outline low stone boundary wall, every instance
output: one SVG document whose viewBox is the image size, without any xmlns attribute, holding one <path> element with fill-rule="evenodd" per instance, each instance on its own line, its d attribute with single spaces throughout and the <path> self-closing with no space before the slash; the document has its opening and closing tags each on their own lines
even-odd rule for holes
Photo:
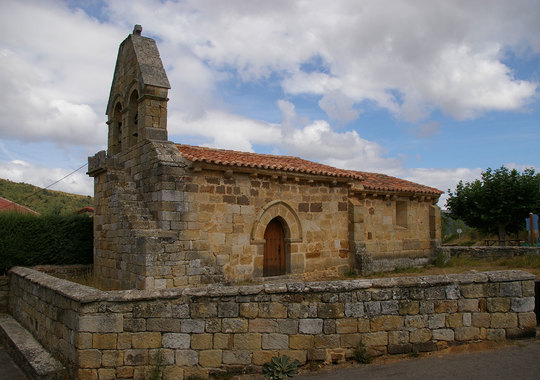
<svg viewBox="0 0 540 380">
<path fill-rule="evenodd" d="M 6 313 L 8 309 L 9 291 L 9 278 L 6 276 L 0 276 L 0 313 Z"/>
<path fill-rule="evenodd" d="M 498 340 L 536 335 L 536 320 L 534 312 L 534 276 L 522 271 L 503 271 L 454 275 L 351 280 L 347 281 L 270 283 L 245 286 L 210 286 L 198 288 L 154 290 L 101 291 L 53 277 L 27 268 L 18 267 L 10 271 L 10 307 L 12 315 L 69 368 L 73 377 L 81 379 L 122 378 L 142 379 L 150 377 L 152 371 L 163 370 L 163 379 L 180 379 L 190 376 L 206 376 L 223 371 L 259 371 L 261 365 L 279 353 L 288 355 L 304 363 L 311 360 L 329 363 L 350 358 L 361 342 L 372 355 L 438 350 L 454 344 L 483 340 Z"/>
<path fill-rule="evenodd" d="M 491 246 L 463 247 L 459 246 L 444 246 L 437 248 L 437 254 L 442 256 L 445 262 L 453 256 L 465 256 L 482 259 L 488 259 L 509 258 L 517 256 L 534 255 L 540 255 L 540 247 L 513 247 Z"/>
</svg>

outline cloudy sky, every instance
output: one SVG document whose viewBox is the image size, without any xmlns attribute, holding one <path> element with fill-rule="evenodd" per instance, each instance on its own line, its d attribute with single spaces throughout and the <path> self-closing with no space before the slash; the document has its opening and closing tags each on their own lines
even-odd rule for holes
<svg viewBox="0 0 540 380">
<path fill-rule="evenodd" d="M 293 155 L 343 168 L 380 172 L 448 190 L 460 179 L 471 180 L 488 167 L 540 168 L 540 0 L 386 0 L 270 0 L 166 0 L 76 0 L 1 0 L 0 9 L 0 178 L 46 186 L 85 164 L 88 156 L 106 148 L 105 110 L 119 43 L 132 31 L 134 23 L 143 25 L 143 35 L 156 39 L 172 88 L 169 94 L 169 138 L 175 142 L 255 152 Z M 52 189 L 92 195 L 92 182 L 83 169 L 57 184 Z"/>
</svg>

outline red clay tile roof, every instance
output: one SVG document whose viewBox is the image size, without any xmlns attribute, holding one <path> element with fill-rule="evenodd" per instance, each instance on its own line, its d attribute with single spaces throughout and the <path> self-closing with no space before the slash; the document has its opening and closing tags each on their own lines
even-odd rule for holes
<svg viewBox="0 0 540 380">
<path fill-rule="evenodd" d="M 361 175 L 355 172 L 336 168 L 306 160 L 292 156 L 283 156 L 253 153 L 234 151 L 178 144 L 176 145 L 183 157 L 193 162 L 203 162 L 213 164 L 241 167 L 246 167 L 273 170 L 277 170 L 316 175 L 345 178 L 362 179 Z"/>
<path fill-rule="evenodd" d="M 1 197 L 0 198 L 0 212 L 9 211 L 14 211 L 24 213 L 30 213 L 35 215 L 39 215 L 39 213 L 31 209 Z"/>
<path fill-rule="evenodd" d="M 393 191 L 434 194 L 439 195 L 443 193 L 443 192 L 435 188 L 429 187 L 405 180 L 378 173 L 374 173 L 357 171 L 357 173 L 365 179 L 362 183 L 366 189 L 374 190 Z"/>
<path fill-rule="evenodd" d="M 360 180 L 366 189 L 372 190 L 395 191 L 430 194 L 440 195 L 443 192 L 437 189 L 382 174 L 340 169 L 306 160 L 292 156 L 283 156 L 243 152 L 202 147 L 180 144 L 176 145 L 183 157 L 193 162 L 203 162 L 212 164 L 241 167 L 258 168 L 272 170 L 278 170 L 309 174 L 334 177 L 349 178 Z"/>
</svg>

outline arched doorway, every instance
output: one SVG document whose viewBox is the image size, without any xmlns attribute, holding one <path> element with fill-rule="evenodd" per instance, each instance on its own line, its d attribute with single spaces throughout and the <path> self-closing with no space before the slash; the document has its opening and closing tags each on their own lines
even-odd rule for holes
<svg viewBox="0 0 540 380">
<path fill-rule="evenodd" d="M 264 247 L 263 270 L 263 276 L 276 276 L 286 274 L 285 236 L 284 229 L 282 223 L 278 218 L 274 218 L 267 225 L 264 235 L 265 242 Z"/>
</svg>

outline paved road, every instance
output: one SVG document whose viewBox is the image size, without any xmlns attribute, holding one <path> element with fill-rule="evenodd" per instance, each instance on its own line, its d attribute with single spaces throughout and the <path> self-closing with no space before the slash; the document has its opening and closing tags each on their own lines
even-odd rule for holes
<svg viewBox="0 0 540 380">
<path fill-rule="evenodd" d="M 329 372 L 322 372 L 295 377 L 295 380 L 330 380 L 337 379 L 341 380 L 364 379 L 374 380 L 383 379 L 398 379 L 402 380 L 413 379 L 460 380 L 465 379 L 484 380 L 503 379 L 536 380 L 540 379 L 540 341 L 536 340 L 521 341 L 514 345 L 493 350 L 481 352 L 448 354 L 442 356 L 421 358 L 412 358 L 386 364 L 372 364 L 340 369 Z"/>
<path fill-rule="evenodd" d="M 7 352 L 4 346 L 0 345 L 0 379 L 13 380 L 27 380 L 27 379 L 21 370 L 14 362 L 10 356 Z"/>
</svg>

